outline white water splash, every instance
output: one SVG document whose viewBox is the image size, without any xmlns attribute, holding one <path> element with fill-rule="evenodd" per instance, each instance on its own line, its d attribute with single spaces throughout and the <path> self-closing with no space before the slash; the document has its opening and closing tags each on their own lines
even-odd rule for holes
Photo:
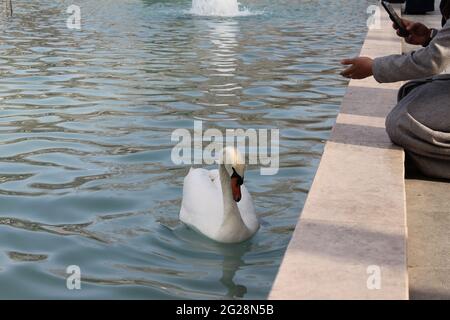
<svg viewBox="0 0 450 320">
<path fill-rule="evenodd" d="M 240 10 L 238 0 L 192 0 L 192 7 L 190 11 L 191 14 L 203 16 L 223 16 L 227 17 L 238 16 L 252 15 L 252 13 L 246 9 Z"/>
</svg>

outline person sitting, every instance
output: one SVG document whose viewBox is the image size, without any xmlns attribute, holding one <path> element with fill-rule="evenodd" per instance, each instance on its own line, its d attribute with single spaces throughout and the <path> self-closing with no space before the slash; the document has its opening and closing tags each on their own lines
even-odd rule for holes
<svg viewBox="0 0 450 320">
<path fill-rule="evenodd" d="M 386 56 L 373 59 L 366 57 L 359 57 L 351 59 L 345 59 L 340 63 L 350 66 L 341 73 L 345 77 L 355 79 L 361 79 L 372 76 L 380 83 L 384 83 L 411 80 L 401 87 L 398 94 L 398 102 L 388 115 L 386 119 L 386 130 L 392 142 L 404 148 L 408 160 L 424 175 L 435 178 L 450 179 L 450 74 L 441 74 L 450 63 L 450 0 L 442 0 L 440 6 L 443 18 L 441 30 L 431 29 L 420 23 L 401 19 L 409 34 L 405 39 L 408 44 L 420 45 L 424 47 L 407 54 Z"/>
</svg>

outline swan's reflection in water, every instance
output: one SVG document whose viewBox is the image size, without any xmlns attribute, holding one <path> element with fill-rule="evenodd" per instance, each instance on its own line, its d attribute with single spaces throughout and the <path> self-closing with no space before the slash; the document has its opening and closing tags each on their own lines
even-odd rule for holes
<svg viewBox="0 0 450 320">
<path fill-rule="evenodd" d="M 250 250 L 251 246 L 250 240 L 240 244 L 228 245 L 226 250 L 223 250 L 224 257 L 222 271 L 222 277 L 220 280 L 228 290 L 226 297 L 233 298 L 243 298 L 247 292 L 247 287 L 241 284 L 235 283 L 234 279 L 237 271 L 239 271 L 240 267 L 244 265 L 243 256 Z"/>
<path fill-rule="evenodd" d="M 178 227 L 173 230 L 175 237 L 184 242 L 188 248 L 194 251 L 192 256 L 205 255 L 211 255 L 215 256 L 215 263 L 211 267 L 211 271 L 214 275 L 220 276 L 220 282 L 225 288 L 226 292 L 221 293 L 223 298 L 244 298 L 247 292 L 247 287 L 237 280 L 237 274 L 242 267 L 246 266 L 244 257 L 252 248 L 252 239 L 236 244 L 222 244 L 211 240 L 183 225 Z M 217 273 L 220 269 L 222 274 Z"/>
</svg>

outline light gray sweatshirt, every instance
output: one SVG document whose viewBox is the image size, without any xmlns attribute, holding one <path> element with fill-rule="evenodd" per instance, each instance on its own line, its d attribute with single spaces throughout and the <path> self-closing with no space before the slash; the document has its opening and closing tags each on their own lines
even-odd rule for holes
<svg viewBox="0 0 450 320">
<path fill-rule="evenodd" d="M 428 77 L 442 73 L 450 63 L 450 18 L 443 27 L 432 40 L 428 46 L 406 54 L 400 55 L 391 55 L 374 59 L 373 68 L 374 78 L 381 83 L 401 81 L 417 79 Z"/>
</svg>

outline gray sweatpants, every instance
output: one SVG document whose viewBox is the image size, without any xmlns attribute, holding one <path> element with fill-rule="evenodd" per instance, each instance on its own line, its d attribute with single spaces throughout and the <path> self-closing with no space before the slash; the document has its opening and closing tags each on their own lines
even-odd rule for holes
<svg viewBox="0 0 450 320">
<path fill-rule="evenodd" d="M 425 175 L 436 178 L 450 179 L 450 75 L 441 75 L 429 79 L 410 81 L 399 90 L 398 103 L 386 118 L 386 129 L 389 136 L 394 143 L 404 148 L 406 153 L 417 168 Z"/>
</svg>

